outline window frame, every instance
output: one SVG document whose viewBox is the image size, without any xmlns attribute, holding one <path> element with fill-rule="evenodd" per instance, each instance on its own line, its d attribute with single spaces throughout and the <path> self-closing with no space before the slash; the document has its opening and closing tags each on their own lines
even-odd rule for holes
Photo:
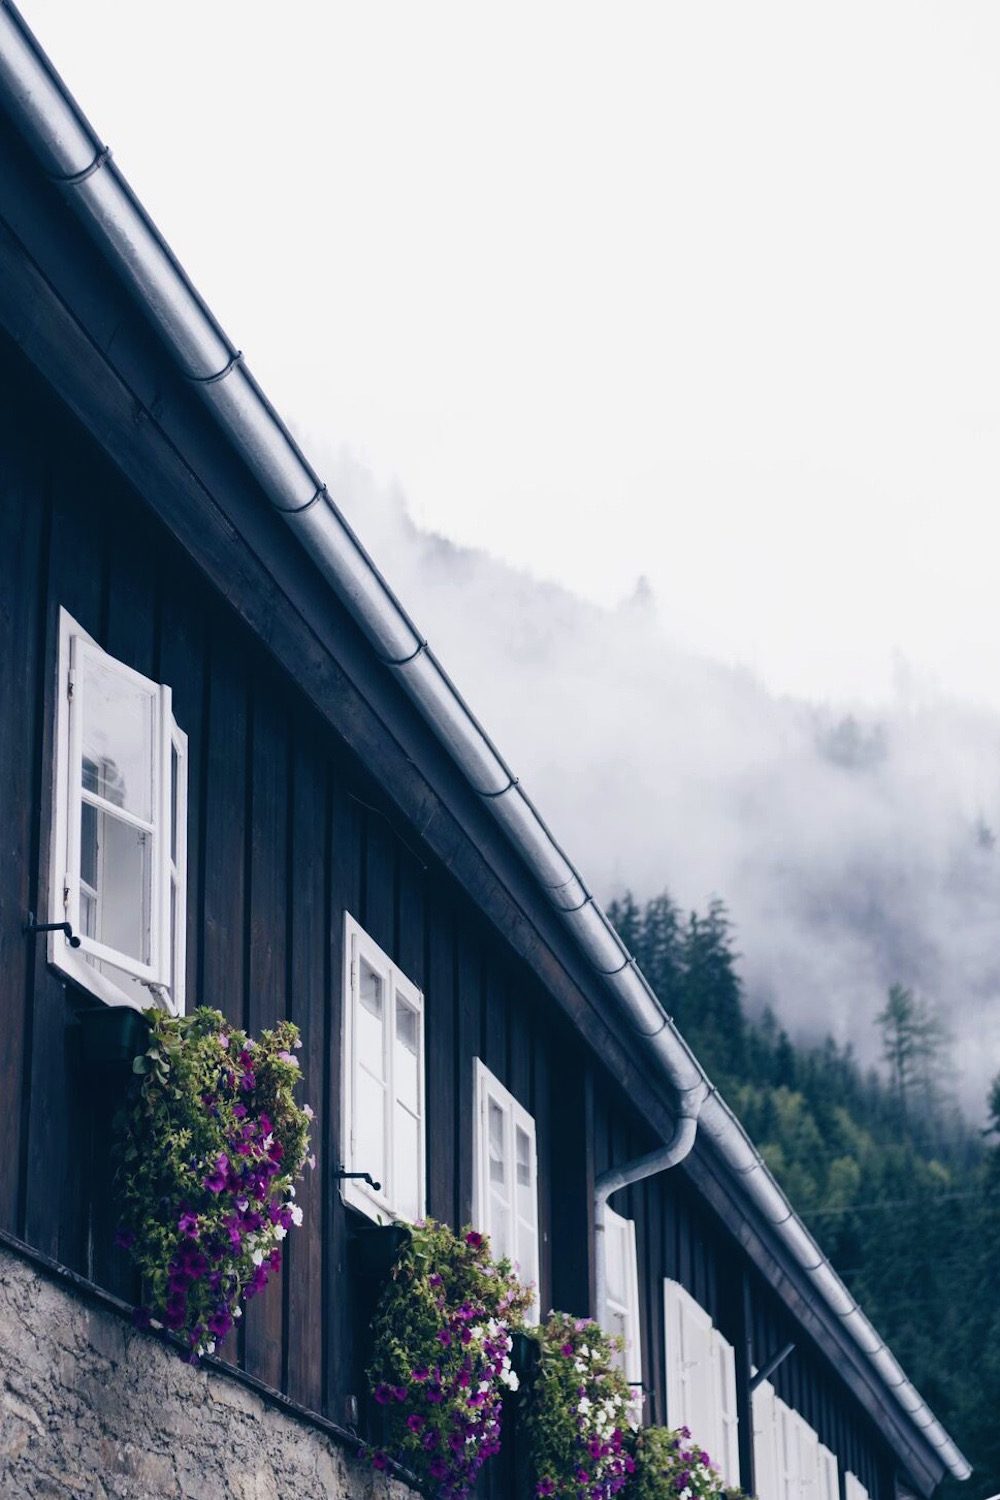
<svg viewBox="0 0 1000 1500">
<path fill-rule="evenodd" d="M 417 1221 L 425 1217 L 427 1189 L 425 1011 L 424 994 L 401 970 L 352 915 L 345 910 L 342 1005 L 341 1132 L 341 1164 L 344 1171 L 371 1171 L 371 1165 L 358 1159 L 357 1134 L 357 1103 L 359 1058 L 357 1054 L 357 1008 L 360 1003 L 360 963 L 362 959 L 379 975 L 392 1005 L 391 1027 L 383 1010 L 383 1130 L 384 1180 L 379 1191 L 360 1178 L 342 1178 L 340 1184 L 342 1201 L 374 1221 L 410 1222 L 400 1212 L 395 1186 L 396 1156 L 394 1116 L 397 1099 L 394 1085 L 397 995 L 417 1014 L 418 1144 Z"/>
<path fill-rule="evenodd" d="M 69 922 L 81 946 L 72 948 L 65 932 L 48 933 L 47 962 L 106 1004 L 141 1009 L 153 1002 L 173 1015 L 184 1012 L 186 955 L 187 737 L 173 718 L 171 687 L 148 678 L 107 651 L 61 606 L 56 659 L 48 920 L 55 923 Z M 149 834 L 148 962 L 142 961 L 84 933 L 81 918 L 82 871 L 81 816 L 85 803 L 102 812 L 106 802 L 108 815 Z M 83 788 L 84 665 L 88 656 L 117 678 L 147 693 L 154 708 L 151 727 L 150 818 L 145 819 Z M 149 998 L 124 989 L 115 979 L 94 966 L 101 961 L 122 970 L 148 991 Z M 172 796 L 172 757 L 176 752 L 178 765 L 176 808 Z M 177 891 L 171 943 L 171 891 Z M 176 857 L 171 835 L 176 822 Z"/>
<path fill-rule="evenodd" d="M 504 1112 L 505 1147 L 512 1172 L 509 1211 L 509 1242 L 513 1247 L 512 1264 L 516 1258 L 518 1220 L 516 1170 L 516 1130 L 520 1129 L 527 1137 L 530 1145 L 531 1197 L 533 1208 L 533 1264 L 530 1268 L 521 1267 L 517 1274 L 522 1284 L 533 1288 L 533 1301 L 525 1315 L 526 1324 L 539 1321 L 540 1295 L 540 1227 L 537 1137 L 534 1118 L 477 1056 L 473 1061 L 474 1081 L 473 1185 L 474 1221 L 478 1230 L 494 1239 L 494 1230 L 490 1208 L 489 1162 L 489 1134 L 485 1116 L 488 1101 L 492 1099 Z"/>
<path fill-rule="evenodd" d="M 638 1272 L 635 1221 L 620 1214 L 606 1204 L 604 1233 L 605 1275 L 605 1306 L 601 1311 L 602 1326 L 610 1333 L 608 1313 L 613 1308 L 621 1313 L 626 1328 L 625 1347 L 623 1353 L 623 1372 L 628 1383 L 637 1388 L 636 1395 L 641 1395 L 642 1379 L 642 1346 L 639 1307 Z M 610 1251 L 611 1237 L 608 1229 L 613 1224 L 624 1238 L 625 1264 L 623 1274 L 626 1300 L 623 1304 L 610 1295 Z"/>
</svg>

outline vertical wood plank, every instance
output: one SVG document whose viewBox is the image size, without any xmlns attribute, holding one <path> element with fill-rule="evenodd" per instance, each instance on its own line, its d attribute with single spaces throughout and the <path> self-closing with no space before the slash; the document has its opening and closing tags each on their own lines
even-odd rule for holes
<svg viewBox="0 0 1000 1500">
<path fill-rule="evenodd" d="M 529 1041 L 532 1097 L 536 1126 L 538 1169 L 541 1185 L 539 1204 L 539 1305 L 543 1317 L 555 1305 L 552 1276 L 554 1185 L 557 1165 L 554 1153 L 552 1092 L 553 1052 L 547 1027 L 542 1023 L 536 1014 Z"/>
<path fill-rule="evenodd" d="M 70 1025 L 80 1004 L 97 1004 L 49 970 L 45 939 L 35 939 L 27 1135 L 30 1170 L 27 1177 L 24 1206 L 24 1235 L 32 1245 L 82 1272 L 88 1271 L 86 1191 L 90 1132 L 88 1105 L 89 1084 L 82 1074 Z M 103 591 L 105 524 L 99 476 L 93 476 L 90 450 L 75 430 L 67 429 L 54 457 L 51 436 L 45 437 L 43 407 L 36 436 L 38 451 L 51 459 L 52 525 L 47 588 L 45 643 L 41 668 L 45 685 L 38 795 L 39 810 L 38 878 L 33 905 L 40 913 L 48 910 L 50 879 L 59 880 L 63 872 L 50 867 L 56 676 L 60 606 L 66 607 L 83 628 L 100 636 Z M 91 473 L 93 482 L 86 507 L 80 504 L 76 476 Z"/>
<path fill-rule="evenodd" d="M 253 684 L 250 785 L 250 863 L 248 885 L 249 961 L 246 976 L 246 1012 L 251 1036 L 274 1027 L 286 1012 L 287 949 L 288 787 L 289 773 L 288 706 L 277 682 L 268 674 L 258 671 Z M 274 1387 L 281 1387 L 283 1375 L 283 1298 L 275 1282 L 248 1304 L 243 1321 L 246 1369 Z"/>
<path fill-rule="evenodd" d="M 201 921 L 199 1003 L 222 1010 L 233 1024 L 244 1024 L 245 917 L 248 709 L 245 658 L 227 618 L 218 610 L 211 621 L 208 685 L 200 884 L 203 894 Z"/>
<path fill-rule="evenodd" d="M 362 832 L 360 811 L 333 766 L 332 771 L 329 822 L 328 932 L 329 962 L 327 1039 L 329 1088 L 323 1133 L 326 1144 L 326 1164 L 319 1180 L 325 1204 L 323 1323 L 327 1338 L 325 1357 L 325 1410 L 334 1420 L 343 1421 L 348 1415 L 345 1404 L 348 1395 L 355 1395 L 364 1409 L 354 1361 L 354 1335 L 349 1287 L 348 1215 L 332 1172 L 345 1160 L 341 1139 L 342 1041 L 344 970 L 344 924 L 345 912 L 362 921 Z"/>
<path fill-rule="evenodd" d="M 395 958 L 396 927 L 395 916 L 396 905 L 395 884 L 396 874 L 395 841 L 384 819 L 376 813 L 367 811 L 364 819 L 365 853 L 364 927 L 369 934 L 390 957 Z"/>
<path fill-rule="evenodd" d="M 481 1055 L 482 963 L 479 934 L 464 922 L 459 929 L 457 947 L 457 1110 L 453 1128 L 455 1132 L 455 1154 L 458 1163 L 456 1217 L 459 1227 L 473 1220 L 473 1140 L 470 1125 L 474 1117 L 473 1063 L 476 1057 Z"/>
<path fill-rule="evenodd" d="M 103 608 L 103 645 L 110 655 L 148 677 L 154 677 L 157 651 L 157 585 L 159 550 L 153 528 L 135 495 L 122 482 L 109 476 L 104 493 L 109 523 Z M 114 1245 L 114 1233 L 119 1217 L 114 1184 L 114 1119 L 124 1090 L 92 1087 L 85 1091 L 90 1143 L 90 1162 L 88 1172 L 88 1261 L 91 1278 L 128 1302 L 139 1301 L 139 1281 L 127 1252 Z"/>
<path fill-rule="evenodd" d="M 7 1100 L 5 1148 L 0 1156 L 0 1226 L 13 1234 L 22 1231 L 22 1182 L 27 1180 L 25 1112 L 31 1000 L 34 965 L 32 947 L 44 939 L 28 940 L 21 929 L 27 912 L 34 903 L 32 875 L 38 831 L 41 713 L 51 702 L 45 661 L 40 653 L 44 630 L 43 572 L 47 563 L 49 514 L 48 499 L 36 452 L 18 436 L 25 429 L 7 363 L 0 365 L 0 447 L 5 459 L 0 469 L 0 810 L 0 1037 L 0 1099 Z"/>
<path fill-rule="evenodd" d="M 323 1181 L 329 1181 L 329 1167 L 323 1143 L 328 1084 L 327 1078 L 328 1052 L 323 1031 L 327 1017 L 327 910 L 328 804 L 327 765 L 316 748 L 315 726 L 302 715 L 296 718 L 290 790 L 289 902 L 290 972 L 289 1015 L 299 1028 L 302 1044 L 299 1055 L 304 1079 L 300 1102 L 309 1103 L 315 1112 L 311 1151 L 317 1158 L 317 1170 L 307 1168 L 297 1188 L 297 1200 L 303 1211 L 303 1222 L 287 1239 L 285 1286 L 287 1295 L 288 1395 L 316 1411 L 323 1405 Z"/>
<path fill-rule="evenodd" d="M 452 908 L 439 888 L 432 892 L 428 923 L 425 1016 L 427 1059 L 428 1206 L 430 1215 L 456 1228 L 456 1128 L 455 943 Z"/>
</svg>

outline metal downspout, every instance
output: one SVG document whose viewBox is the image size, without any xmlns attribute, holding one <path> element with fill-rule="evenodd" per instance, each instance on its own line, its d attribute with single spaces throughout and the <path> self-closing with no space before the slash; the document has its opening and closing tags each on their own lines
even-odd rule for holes
<svg viewBox="0 0 1000 1500">
<path fill-rule="evenodd" d="M 603 1327 L 607 1288 L 607 1267 L 605 1210 L 610 1196 L 629 1185 L 673 1168 L 687 1157 L 696 1140 L 700 1100 L 688 1112 L 679 1115 L 670 1141 L 620 1167 L 610 1168 L 596 1179 L 594 1201 L 595 1257 L 595 1296 L 597 1320 Z"/>
</svg>

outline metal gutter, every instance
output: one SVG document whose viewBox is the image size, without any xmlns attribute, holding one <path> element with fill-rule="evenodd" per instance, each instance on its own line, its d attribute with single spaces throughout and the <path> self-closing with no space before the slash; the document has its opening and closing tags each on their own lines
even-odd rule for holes
<svg viewBox="0 0 1000 1500">
<path fill-rule="evenodd" d="M 134 291 L 175 358 L 272 502 L 305 548 L 500 823 L 559 913 L 593 970 L 602 977 L 628 1024 L 643 1038 L 679 1099 L 678 1114 L 695 1117 L 730 1170 L 740 1178 L 759 1215 L 772 1227 L 910 1421 L 954 1478 L 967 1479 L 971 1466 L 935 1418 L 800 1220 L 737 1120 L 712 1085 L 597 902 L 377 568 L 115 166 L 109 153 L 72 99 L 13 4 L 0 0 L 0 95 L 27 142 L 119 274 Z"/>
<path fill-rule="evenodd" d="M 678 1114 L 672 1137 L 669 1141 L 621 1166 L 607 1169 L 596 1180 L 594 1194 L 595 1268 L 595 1299 L 597 1320 L 606 1324 L 607 1270 L 606 1210 L 609 1198 L 616 1192 L 635 1183 L 671 1169 L 682 1162 L 690 1154 L 695 1142 L 701 1103 L 695 1103 L 693 1112 Z"/>
</svg>

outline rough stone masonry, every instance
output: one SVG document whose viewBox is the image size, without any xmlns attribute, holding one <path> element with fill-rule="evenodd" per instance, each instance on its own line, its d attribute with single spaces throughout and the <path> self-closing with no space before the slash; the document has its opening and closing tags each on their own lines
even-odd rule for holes
<svg viewBox="0 0 1000 1500">
<path fill-rule="evenodd" d="M 105 1308 L 87 1302 L 0 1245 L 0 1497 L 5 1500 L 81 1497 L 96 1500 L 157 1500 L 163 1496 L 195 1500 L 412 1500 L 412 1491 L 375 1474 L 321 1432 L 272 1405 L 222 1372 L 189 1367 L 173 1350 Z"/>
</svg>

